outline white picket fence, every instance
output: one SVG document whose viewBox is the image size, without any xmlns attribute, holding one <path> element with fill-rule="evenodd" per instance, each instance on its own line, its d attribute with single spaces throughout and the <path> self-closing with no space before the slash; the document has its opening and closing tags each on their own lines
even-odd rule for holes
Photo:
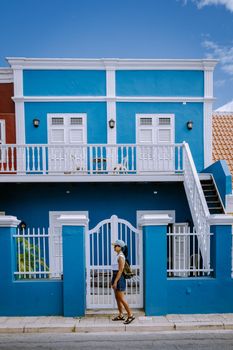
<svg viewBox="0 0 233 350">
<path fill-rule="evenodd" d="M 167 265 L 167 277 L 196 277 L 209 276 L 213 270 L 210 267 L 206 268 L 204 264 L 204 260 L 202 254 L 200 237 L 202 234 L 195 232 L 195 228 L 192 233 L 189 228 L 184 231 L 179 228 L 174 234 L 169 226 L 169 229 L 167 235 L 167 256 L 168 260 Z M 210 239 L 211 233 L 209 233 L 207 237 L 207 242 L 209 242 L 207 248 L 208 255 L 210 256 Z"/>
<path fill-rule="evenodd" d="M 51 237 L 54 242 L 54 236 L 51 235 L 49 229 L 41 228 L 33 229 L 28 228 L 27 230 L 23 229 L 23 230 L 18 229 L 16 234 L 13 236 L 15 240 L 16 256 L 16 268 L 15 275 L 17 279 L 33 279 L 37 278 L 41 279 L 50 278 L 61 278 L 61 273 L 62 269 L 61 266 L 62 264 L 61 261 L 56 272 L 54 265 L 54 261 L 57 261 L 58 257 L 53 255 L 54 253 L 53 247 L 55 243 L 51 241 Z"/>
</svg>

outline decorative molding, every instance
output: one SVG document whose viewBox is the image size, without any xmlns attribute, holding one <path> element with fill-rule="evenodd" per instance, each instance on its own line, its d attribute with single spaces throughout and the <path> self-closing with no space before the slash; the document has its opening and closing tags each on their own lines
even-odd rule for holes
<svg viewBox="0 0 233 350">
<path fill-rule="evenodd" d="M 115 58 L 111 59 L 107 59 L 103 58 L 99 59 L 56 58 L 35 58 L 13 57 L 8 57 L 7 60 L 9 64 L 12 68 L 25 69 L 88 69 L 97 70 L 99 69 L 104 70 L 108 69 L 133 70 L 204 70 L 213 70 L 218 62 L 217 60 L 209 59 L 119 59 Z"/>
<path fill-rule="evenodd" d="M 146 214 L 142 215 L 139 221 L 139 226 L 151 226 L 168 225 L 171 221 L 172 223 L 172 216 L 171 218 L 168 214 L 164 214 L 160 213 L 161 214 Z"/>
<path fill-rule="evenodd" d="M 184 182 L 184 174 L 159 174 L 145 175 L 92 175 L 84 175 L 86 176 L 76 174 L 72 175 L 59 175 L 55 174 L 47 175 L 28 175 L 6 174 L 8 175 L 0 174 L 0 183 L 24 183 L 22 182 L 31 183 L 40 183 L 38 182 L 49 183 L 59 183 L 63 182 L 66 183 L 77 182 L 81 183 L 86 182 L 92 183 L 91 182 L 97 183 L 116 182 L 122 183 L 123 182 Z"/>
<path fill-rule="evenodd" d="M 232 225 L 233 223 L 233 215 L 219 214 L 212 214 L 211 216 L 210 214 L 208 221 L 210 225 Z"/>
<path fill-rule="evenodd" d="M 116 85 L 115 80 L 115 70 L 113 70 L 110 66 L 106 71 L 106 89 L 107 97 L 106 95 L 107 107 L 107 142 L 111 144 L 116 144 L 116 132 L 117 128 L 116 111 L 116 93 L 115 89 Z M 115 127 L 111 129 L 109 126 L 109 120 L 111 120 L 112 118 L 115 122 Z"/>
<path fill-rule="evenodd" d="M 213 102 L 216 98 L 195 97 L 187 96 L 188 97 L 168 96 L 29 96 L 15 95 L 12 99 L 16 102 L 70 102 L 68 101 L 75 102 L 83 102 L 87 101 L 92 102 L 98 101 L 109 102 L 176 102 L 180 103 L 187 102 L 185 103 L 192 102 L 196 102 L 200 103 L 209 102 Z"/>
<path fill-rule="evenodd" d="M 212 164 L 212 116 L 212 103 L 210 102 L 205 102 L 203 108 L 203 126 L 204 134 L 203 132 L 204 152 L 204 168 L 205 168 Z"/>
<path fill-rule="evenodd" d="M 17 227 L 21 221 L 19 220 L 14 216 L 8 216 L 0 215 L 0 228 L 3 227 Z"/>
<path fill-rule="evenodd" d="M 5 67 L 7 68 L 0 68 L 0 83 L 13 83 L 13 70 L 11 68 Z"/>
<path fill-rule="evenodd" d="M 62 226 L 87 226 L 89 221 L 88 216 L 83 214 L 83 215 L 79 214 L 81 215 L 62 215 L 57 219 L 60 223 L 61 221 Z"/>
<path fill-rule="evenodd" d="M 20 144 L 24 144 L 25 142 L 25 121 L 24 104 L 24 100 L 16 100 L 15 103 L 15 110 L 16 130 L 16 143 Z M 22 69 L 15 69 L 13 70 L 14 78 L 14 95 L 17 96 L 23 96 L 23 73 Z"/>
</svg>

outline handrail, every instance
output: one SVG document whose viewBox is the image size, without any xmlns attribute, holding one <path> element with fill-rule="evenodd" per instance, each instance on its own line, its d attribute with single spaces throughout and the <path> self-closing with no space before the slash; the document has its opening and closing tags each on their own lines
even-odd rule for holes
<svg viewBox="0 0 233 350">
<path fill-rule="evenodd" d="M 202 253 L 203 263 L 205 268 L 209 269 L 210 265 L 210 254 L 209 250 L 210 242 L 210 225 L 208 220 L 210 215 L 209 211 L 204 195 L 194 162 L 191 153 L 189 146 L 185 141 L 183 144 L 183 155 L 184 165 L 183 163 L 184 171 L 184 186 L 188 200 L 194 224 L 198 232 L 202 233 L 202 236 L 199 236 L 201 253 Z"/>
</svg>

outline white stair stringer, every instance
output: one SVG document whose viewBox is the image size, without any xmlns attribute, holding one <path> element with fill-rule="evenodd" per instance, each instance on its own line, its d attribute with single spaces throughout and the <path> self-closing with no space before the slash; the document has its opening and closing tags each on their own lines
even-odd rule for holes
<svg viewBox="0 0 233 350">
<path fill-rule="evenodd" d="M 183 142 L 183 157 L 184 179 L 184 186 L 190 209 L 196 232 L 200 235 L 197 235 L 203 260 L 203 265 L 205 269 L 210 269 L 210 231 L 209 218 L 210 214 L 203 191 L 198 175 L 192 156 L 188 143 Z"/>
</svg>

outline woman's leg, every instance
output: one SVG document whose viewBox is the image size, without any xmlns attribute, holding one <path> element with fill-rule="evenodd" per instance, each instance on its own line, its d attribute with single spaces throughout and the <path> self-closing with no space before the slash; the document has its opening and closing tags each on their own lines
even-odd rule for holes
<svg viewBox="0 0 233 350">
<path fill-rule="evenodd" d="M 115 290 L 114 293 L 115 291 L 115 297 L 117 304 L 120 317 L 121 316 L 123 315 L 123 305 L 119 299 L 118 296 L 118 291 Z"/>
<path fill-rule="evenodd" d="M 125 296 L 124 292 L 120 291 L 116 291 L 116 293 L 117 297 L 116 297 L 119 302 L 119 303 L 123 305 L 127 313 L 128 317 L 132 316 L 132 314 L 131 309 L 130 309 L 128 304 L 126 300 L 125 301 Z"/>
</svg>

